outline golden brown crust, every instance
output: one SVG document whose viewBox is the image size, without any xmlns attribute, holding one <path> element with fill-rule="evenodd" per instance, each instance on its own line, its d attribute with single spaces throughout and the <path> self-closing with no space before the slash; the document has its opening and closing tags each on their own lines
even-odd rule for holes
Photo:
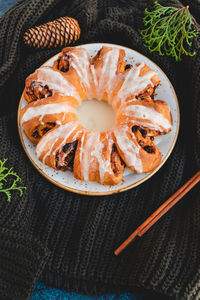
<svg viewBox="0 0 200 300">
<path fill-rule="evenodd" d="M 133 130 L 133 125 L 131 129 L 133 133 L 134 132 L 135 137 L 140 148 L 139 152 L 143 167 L 143 171 L 144 173 L 149 172 L 153 170 L 160 164 L 162 156 L 159 150 L 154 144 L 152 141 L 152 140 L 148 134 L 146 134 L 146 130 L 140 127 L 139 126 L 137 130 Z"/>
<path fill-rule="evenodd" d="M 133 172 L 138 173 L 145 173 L 149 172 L 153 170 L 160 164 L 162 157 L 162 156 L 159 150 L 154 144 L 150 136 L 148 136 L 146 132 L 144 135 L 144 129 L 130 122 L 126 124 L 128 129 L 126 133 L 124 133 L 128 138 L 129 142 L 129 145 L 127 145 L 126 151 L 121 147 L 120 146 L 117 139 L 115 133 L 114 136 L 115 144 L 119 153 L 119 154 L 124 162 Z M 135 149 L 134 150 L 136 154 L 136 159 L 141 162 L 141 169 L 139 170 L 136 168 L 137 162 L 134 166 L 132 163 L 129 159 L 129 157 L 131 149 Z"/>
<path fill-rule="evenodd" d="M 20 112 L 20 121 L 26 135 L 30 141 L 37 145 L 36 152 L 39 159 L 47 165 L 57 170 L 73 170 L 75 178 L 87 181 L 95 181 L 107 185 L 116 185 L 122 180 L 125 164 L 136 173 L 149 172 L 153 170 L 160 164 L 162 157 L 160 152 L 153 142 L 154 137 L 161 134 L 165 134 L 171 130 L 172 120 L 169 106 L 162 100 L 153 100 L 156 86 L 160 83 L 159 76 L 146 64 L 129 65 L 124 61 L 125 53 L 123 49 L 115 49 L 104 46 L 98 52 L 91 62 L 86 49 L 79 47 L 68 47 L 63 49 L 52 67 L 41 67 L 27 78 L 23 95 L 28 103 Z M 78 120 L 76 109 L 81 101 L 94 98 L 109 102 L 117 112 L 116 127 L 112 130 L 98 133 L 84 129 Z M 158 118 L 158 124 L 154 124 L 154 119 L 150 116 L 148 120 L 149 110 Z M 141 113 L 135 114 L 134 105 L 137 105 Z M 40 107 L 43 112 L 43 107 L 47 107 L 47 113 L 40 113 Z M 33 117 L 27 116 L 32 108 Z M 123 139 L 116 138 L 120 131 Z M 47 105 L 55 105 L 55 109 L 50 109 Z M 130 158 L 131 151 L 136 160 Z M 57 106 L 64 105 L 64 111 Z M 42 79 L 38 72 L 43 72 Z M 144 107 L 144 113 L 139 108 Z M 134 79 L 137 83 L 134 87 Z M 61 81 L 62 89 L 59 89 Z"/>
<path fill-rule="evenodd" d="M 92 60 L 92 64 L 93 64 L 95 69 L 102 68 L 104 60 L 104 55 L 113 49 L 114 48 L 110 47 L 103 46 L 98 52 L 94 58 Z M 126 66 L 126 62 L 123 60 L 125 56 L 125 52 L 122 48 L 121 50 L 120 48 L 119 55 L 117 63 L 117 66 L 116 75 L 120 73 L 124 72 L 125 66 Z"/>
<path fill-rule="evenodd" d="M 93 76 L 91 70 L 91 64 L 89 56 L 87 52 L 84 48 L 78 47 L 66 47 L 65 49 L 64 47 L 58 58 L 54 63 L 53 69 L 60 71 L 65 78 L 73 85 L 75 86 L 79 93 L 81 100 L 85 100 L 88 99 L 88 95 L 91 95 L 91 98 L 94 94 L 94 88 L 95 90 Z M 86 75 L 87 75 L 88 80 L 88 84 L 83 80 Z M 84 67 L 82 66 L 84 63 Z M 84 74 L 83 72 L 84 69 Z"/>
<path fill-rule="evenodd" d="M 52 92 L 48 87 L 47 85 L 43 85 L 33 80 L 29 83 L 28 79 L 26 85 L 25 89 L 24 96 L 27 102 L 29 103 L 35 101 L 39 99 L 47 98 L 52 96 Z"/>
<path fill-rule="evenodd" d="M 114 145 L 114 142 L 110 133 L 106 132 L 97 133 L 86 131 L 85 132 L 81 139 L 79 139 L 76 152 L 74 162 L 74 174 L 75 178 L 82 180 L 93 181 L 99 182 L 106 185 L 113 185 L 117 184 L 121 181 L 124 169 L 124 164 L 121 159 L 117 150 Z M 88 145 L 88 141 L 91 141 L 90 145 Z"/>
<path fill-rule="evenodd" d="M 130 106 L 140 105 L 147 108 L 147 109 L 151 109 L 153 113 L 153 111 L 157 112 L 162 115 L 164 119 L 166 119 L 172 126 L 172 116 L 171 114 L 169 105 L 165 102 L 161 100 L 154 100 L 148 97 L 148 98 L 142 100 L 138 99 L 135 98 L 130 101 L 123 107 L 120 108 L 122 109 L 118 112 L 117 116 L 116 123 L 119 124 L 127 120 L 127 112 Z M 149 125 L 149 132 L 150 134 L 150 131 L 152 136 L 156 136 L 161 134 L 165 134 L 171 131 L 171 126 L 167 129 L 161 126 L 160 124 L 160 129 L 155 130 L 151 128 L 151 123 L 153 127 L 153 123 L 154 124 L 147 116 L 146 119 L 142 118 L 140 118 L 136 115 L 132 116 L 129 112 L 128 116 L 129 120 L 133 120 L 133 121 L 136 125 L 140 125 L 142 127 L 148 127 L 146 126 L 142 126 L 143 121 L 144 122 Z"/>
<path fill-rule="evenodd" d="M 141 77 L 141 78 L 147 74 L 151 74 L 152 70 L 150 67 L 145 64 L 136 64 L 135 66 L 129 65 L 128 64 L 129 68 L 127 70 L 125 65 L 125 68 L 123 73 L 126 76 L 122 76 L 120 80 L 118 82 L 112 93 L 111 99 L 111 103 L 115 106 L 116 111 L 117 110 L 121 107 L 122 101 L 125 102 L 129 101 L 129 100 L 139 96 L 143 97 L 144 96 L 149 98 L 154 95 L 155 91 L 155 88 L 159 85 L 160 81 L 159 77 L 154 71 L 150 77 L 150 83 L 145 86 L 145 88 L 137 92 L 131 92 L 131 89 L 127 96 L 123 97 L 123 99 L 119 98 L 120 91 L 122 88 L 130 71 L 133 72 L 137 69 L 136 68 L 141 66 L 141 68 L 139 72 L 139 77 Z M 131 81 L 130 85 L 131 87 L 132 83 Z"/>
<path fill-rule="evenodd" d="M 57 170 L 61 170 L 64 171 L 75 168 L 73 166 L 74 157 L 77 144 L 78 140 L 81 138 L 82 132 L 82 126 L 76 122 L 74 122 L 73 130 L 69 136 L 68 137 L 69 131 L 67 127 L 66 130 L 66 134 L 64 134 L 65 138 L 61 137 L 56 138 L 48 136 L 48 132 L 45 137 L 47 141 L 43 144 L 44 141 L 42 139 L 38 144 L 36 150 L 37 155 L 39 153 L 38 157 L 40 161 L 41 161 L 47 165 Z M 54 130 L 58 130 L 58 127 L 55 127 Z M 38 151 L 42 148 L 42 152 Z M 68 148 L 67 150 L 64 148 Z"/>
<path fill-rule="evenodd" d="M 109 101 L 109 97 L 107 89 L 107 84 L 109 81 L 109 74 L 105 73 L 104 75 L 103 82 L 102 81 L 102 69 L 103 65 L 105 62 L 105 54 L 110 52 L 114 48 L 103 46 L 98 52 L 96 56 L 94 57 L 92 61 L 93 65 L 96 75 L 96 79 L 98 83 L 101 81 L 102 90 L 101 93 L 101 99 L 99 99 L 100 100 Z M 118 74 L 123 73 L 126 65 L 126 62 L 123 60 L 125 55 L 125 51 L 122 49 L 120 49 L 117 61 L 117 65 L 115 74 L 115 78 L 112 80 L 112 84 L 113 90 L 116 83 L 117 84 L 119 77 L 117 77 Z M 94 98 L 98 99 L 99 97 L 98 93 L 95 93 Z M 110 92 L 111 93 L 114 91 Z M 111 98 L 110 101 L 111 103 Z"/>
<path fill-rule="evenodd" d="M 71 66 L 70 59 L 66 62 L 69 63 L 67 70 L 63 72 L 63 66 L 65 62 L 63 57 L 70 57 L 70 53 L 74 53 L 77 57 L 81 57 L 81 52 L 82 54 L 83 49 L 79 48 L 75 48 L 71 47 L 72 48 L 64 48 L 58 59 L 54 63 L 52 69 L 60 74 L 70 85 L 74 87 L 81 100 L 87 99 L 88 89 L 86 86 L 84 86 L 75 68 Z M 26 80 L 24 92 L 24 97 L 28 103 L 40 99 L 53 96 L 55 92 L 59 92 L 59 90 L 52 89 L 48 83 L 49 78 L 47 76 L 47 82 L 43 83 L 40 79 L 40 77 L 38 74 L 38 68 L 34 73 L 29 76 Z M 90 67 L 89 56 L 87 56 L 88 64 L 87 73 L 91 73 Z M 92 77 L 89 83 L 90 89 L 93 84 Z M 57 63 L 62 59 L 62 64 Z M 69 52 L 69 55 L 65 54 Z"/>
<path fill-rule="evenodd" d="M 22 126 L 25 133 L 28 138 L 32 143 L 37 144 L 43 135 L 47 132 L 52 129 L 58 124 L 64 124 L 72 120 L 77 120 L 77 116 L 75 110 L 77 107 L 77 101 L 71 97 L 63 96 L 56 94 L 49 98 L 44 98 L 39 101 L 35 101 L 25 106 L 20 112 L 20 121 Z M 42 116 L 42 111 L 40 115 L 40 108 L 45 107 L 52 104 L 61 104 L 65 103 L 75 111 L 70 111 L 70 108 L 68 113 L 63 112 L 57 113 L 53 112 L 47 113 Z M 39 109 L 37 114 L 29 119 L 24 121 L 23 117 L 27 112 L 28 110 L 33 109 Z"/>
</svg>

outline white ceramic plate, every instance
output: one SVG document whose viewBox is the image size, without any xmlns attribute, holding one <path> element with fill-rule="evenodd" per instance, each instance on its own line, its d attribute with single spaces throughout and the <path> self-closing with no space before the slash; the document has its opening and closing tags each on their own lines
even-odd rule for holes
<svg viewBox="0 0 200 300">
<path fill-rule="evenodd" d="M 180 115 L 178 101 L 172 85 L 167 77 L 159 67 L 149 59 L 141 54 L 131 49 L 118 45 L 99 43 L 89 44 L 78 46 L 84 48 L 87 50 L 91 57 L 94 57 L 100 48 L 104 45 L 124 49 L 126 54 L 125 59 L 127 63 L 134 64 L 139 62 L 143 62 L 148 65 L 159 74 L 161 82 L 160 86 L 156 90 L 157 95 L 156 95 L 155 99 L 160 99 L 166 101 L 169 105 L 172 113 L 173 123 L 172 131 L 166 135 L 155 138 L 155 142 L 162 154 L 162 160 L 159 166 L 153 172 L 142 174 L 135 174 L 127 168 L 126 169 L 123 176 L 123 180 L 118 185 L 112 186 L 101 185 L 101 184 L 94 182 L 86 182 L 75 179 L 72 172 L 68 171 L 64 172 L 55 170 L 45 165 L 36 158 L 35 151 L 35 146 L 28 140 L 23 131 L 19 121 L 19 112 L 27 103 L 23 97 L 23 93 L 20 101 L 18 111 L 18 128 L 21 141 L 25 151 L 30 160 L 40 173 L 50 181 L 62 188 L 79 194 L 96 195 L 103 195 L 117 193 L 130 189 L 144 182 L 157 172 L 166 161 L 173 149 L 178 135 L 180 119 Z M 42 65 L 52 66 L 54 61 L 57 59 L 59 54 L 57 54 Z"/>
</svg>

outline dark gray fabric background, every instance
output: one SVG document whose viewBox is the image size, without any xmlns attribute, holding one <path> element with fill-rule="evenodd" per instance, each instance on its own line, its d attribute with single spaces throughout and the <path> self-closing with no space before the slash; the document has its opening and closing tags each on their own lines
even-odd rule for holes
<svg viewBox="0 0 200 300">
<path fill-rule="evenodd" d="M 144 46 L 137 31 L 143 27 L 142 18 L 145 7 L 151 7 L 153 1 L 98 1 L 30 0 L 20 1 L 6 13 L 0 21 L 0 99 L 2 103 L 0 111 L 0 158 L 8 157 L 8 165 L 18 172 L 27 188 L 21 199 L 16 193 L 10 204 L 2 197 L 0 204 L 0 271 L 0 293 L 1 299 L 29 299 L 37 279 L 56 287 L 79 292 L 96 294 L 140 289 L 153 291 L 178 299 L 199 299 L 200 258 L 200 218 L 199 187 L 196 187 L 146 234 L 131 245 L 118 257 L 114 257 L 113 250 L 160 205 L 200 168 L 200 64 L 199 39 L 195 40 L 192 46 L 198 53 L 193 57 L 185 57 L 181 63 L 175 63 L 173 58 L 151 53 Z M 179 101 L 181 113 L 181 127 L 177 143 L 170 157 L 165 164 L 151 179 L 132 190 L 111 196 L 93 197 L 77 195 L 63 190 L 55 186 L 42 177 L 33 167 L 24 153 L 18 137 L 16 116 L 19 99 L 24 87 L 25 78 L 45 61 L 61 49 L 36 50 L 28 49 L 22 43 L 23 32 L 28 28 L 66 15 L 77 18 L 83 33 L 76 45 L 93 42 L 109 42 L 127 46 L 140 52 L 155 61 L 165 72 L 175 88 Z M 191 12 L 199 22 L 200 13 L 199 1 L 182 1 L 182 4 L 190 4 Z M 181 1 L 160 1 L 163 5 L 181 6 Z"/>
</svg>

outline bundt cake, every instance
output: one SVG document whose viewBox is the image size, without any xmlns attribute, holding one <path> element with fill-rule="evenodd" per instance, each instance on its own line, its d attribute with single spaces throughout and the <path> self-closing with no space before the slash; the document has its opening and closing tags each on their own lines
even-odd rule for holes
<svg viewBox="0 0 200 300">
<path fill-rule="evenodd" d="M 64 48 L 52 66 L 42 66 L 26 79 L 24 97 L 28 103 L 20 112 L 20 119 L 21 125 L 28 139 L 36 145 L 36 155 L 41 162 L 55 169 L 64 171 L 69 170 L 73 171 L 75 178 L 86 181 L 94 181 L 107 185 L 115 185 L 121 181 L 125 166 L 129 168 L 136 173 L 145 173 L 153 170 L 160 164 L 162 156 L 158 148 L 154 143 L 154 136 L 168 133 L 172 126 L 172 118 L 168 104 L 161 100 L 154 100 L 155 89 L 160 82 L 159 75 L 144 63 L 132 65 L 125 63 L 125 51 L 116 47 L 107 47 L 103 46 L 91 60 L 87 51 L 81 47 L 74 47 Z M 109 103 L 116 112 L 116 123 L 111 129 L 104 131 L 95 131 L 84 128 L 77 117 L 77 110 L 83 100 L 95 99 Z"/>
</svg>

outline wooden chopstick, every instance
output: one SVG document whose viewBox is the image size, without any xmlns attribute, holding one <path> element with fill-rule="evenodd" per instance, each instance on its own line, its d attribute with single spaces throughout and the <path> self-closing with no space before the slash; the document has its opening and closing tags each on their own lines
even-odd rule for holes
<svg viewBox="0 0 200 300">
<path fill-rule="evenodd" d="M 115 255 L 119 255 L 137 236 L 141 237 L 144 233 L 154 225 L 167 211 L 171 208 L 185 195 L 200 181 L 200 171 L 199 171 L 191 178 L 176 192 L 166 201 L 148 218 L 124 241 L 114 252 Z"/>
</svg>

